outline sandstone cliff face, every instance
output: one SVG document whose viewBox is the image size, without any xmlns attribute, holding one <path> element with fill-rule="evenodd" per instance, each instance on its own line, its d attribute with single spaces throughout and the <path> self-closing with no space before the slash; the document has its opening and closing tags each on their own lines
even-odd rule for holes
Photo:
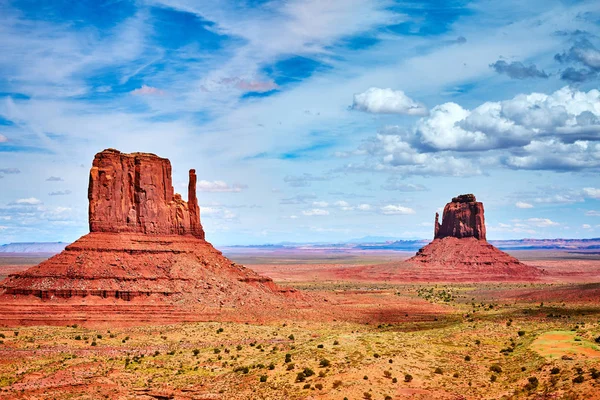
<svg viewBox="0 0 600 400">
<path fill-rule="evenodd" d="M 438 222 L 439 216 L 436 212 L 434 230 L 434 239 L 440 239 L 446 237 L 464 238 L 471 237 L 482 240 L 486 240 L 486 234 L 483 203 L 476 201 L 474 194 L 467 194 L 458 196 L 452 199 L 452 202 L 446 204 L 443 213 L 442 224 Z"/>
<path fill-rule="evenodd" d="M 200 213 L 196 196 L 196 179 L 195 170 L 189 170 L 188 202 L 184 201 L 179 194 L 173 192 L 170 160 L 147 153 L 139 153 L 125 154 L 113 149 L 108 149 L 96 154 L 90 172 L 88 195 L 89 201 L 89 218 L 90 232 L 123 232 L 159 235 L 192 235 L 204 240 L 204 233 L 200 221 Z"/>
</svg>

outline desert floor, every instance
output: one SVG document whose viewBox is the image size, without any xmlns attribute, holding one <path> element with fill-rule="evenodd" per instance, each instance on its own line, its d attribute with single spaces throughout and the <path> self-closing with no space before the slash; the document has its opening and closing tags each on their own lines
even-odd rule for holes
<svg viewBox="0 0 600 400">
<path fill-rule="evenodd" d="M 141 325 L 112 322 L 110 314 L 103 322 L 69 321 L 53 326 L 0 326 L 0 399 L 345 399 L 504 399 L 521 398 L 544 399 L 600 399 L 600 257 L 596 254 L 533 251 L 512 253 L 527 263 L 547 269 L 546 277 L 536 283 L 402 282 L 383 268 L 368 267 L 398 261 L 410 255 L 396 252 L 368 253 L 237 253 L 225 254 L 286 286 L 290 286 L 323 301 L 323 306 L 300 313 L 278 313 L 275 318 L 263 321 L 230 322 L 219 321 L 164 323 L 154 320 Z M 39 261 L 38 257 L 0 257 L 0 277 L 26 268 Z"/>
</svg>

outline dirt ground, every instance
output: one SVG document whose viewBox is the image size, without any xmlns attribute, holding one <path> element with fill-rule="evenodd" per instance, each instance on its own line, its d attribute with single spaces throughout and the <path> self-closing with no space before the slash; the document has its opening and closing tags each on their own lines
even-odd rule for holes
<svg viewBox="0 0 600 400">
<path fill-rule="evenodd" d="M 118 315 L 107 315 L 103 322 L 87 323 L 83 307 L 81 320 L 49 326 L 0 326 L 0 399 L 415 399 L 600 399 L 600 298 L 600 260 L 559 258 L 542 255 L 536 259 L 527 257 L 527 264 L 539 265 L 550 271 L 542 282 L 483 283 L 401 282 L 376 276 L 366 279 L 353 272 L 365 267 L 357 257 L 329 260 L 288 257 L 279 264 L 275 258 L 245 256 L 247 266 L 324 303 L 315 309 L 278 313 L 274 318 L 259 321 L 242 310 L 231 310 L 200 322 L 163 323 L 151 319 L 142 324 L 120 324 Z M 368 255 L 370 263 L 386 262 L 373 256 Z M 89 304 L 101 308 L 104 304 Z"/>
</svg>

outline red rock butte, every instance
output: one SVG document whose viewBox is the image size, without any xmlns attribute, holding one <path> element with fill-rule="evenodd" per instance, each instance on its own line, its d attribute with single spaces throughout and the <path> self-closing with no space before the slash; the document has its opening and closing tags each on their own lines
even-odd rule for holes
<svg viewBox="0 0 600 400">
<path fill-rule="evenodd" d="M 194 170 L 189 171 L 188 202 L 173 191 L 170 160 L 147 153 L 125 154 L 113 149 L 108 149 L 96 154 L 90 172 L 88 197 L 90 232 L 65 248 L 63 252 L 23 272 L 11 275 L 0 284 L 0 294 L 14 298 L 33 296 L 46 300 L 94 297 L 128 300 L 151 297 L 173 303 L 223 307 L 272 302 L 273 298 L 292 293 L 275 285 L 270 278 L 258 275 L 253 271 L 226 258 L 207 241 L 200 220 L 200 210 L 196 196 L 196 175 Z"/>
<path fill-rule="evenodd" d="M 475 282 L 480 281 L 519 281 L 536 279 L 542 272 L 535 267 L 526 265 L 514 257 L 500 250 L 487 242 L 483 204 L 476 201 L 476 197 L 472 194 L 465 194 L 453 198 L 444 208 L 442 223 L 439 223 L 439 213 L 435 214 L 434 231 L 434 240 L 429 244 L 421 249 L 411 258 L 406 261 L 417 267 L 423 276 L 429 276 L 428 280 L 445 280 L 449 281 L 458 280 L 464 281 L 468 278 Z"/>
</svg>

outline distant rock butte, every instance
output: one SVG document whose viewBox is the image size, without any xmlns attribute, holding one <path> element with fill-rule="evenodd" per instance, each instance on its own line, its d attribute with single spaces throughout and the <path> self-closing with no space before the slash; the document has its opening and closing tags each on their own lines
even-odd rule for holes
<svg viewBox="0 0 600 400">
<path fill-rule="evenodd" d="M 416 253 L 408 262 L 419 267 L 420 273 L 428 279 L 450 281 L 460 279 L 464 280 L 471 273 L 471 280 L 475 282 L 487 280 L 493 281 L 512 280 L 516 281 L 536 279 L 542 273 L 539 269 L 524 264 L 514 257 L 500 250 L 487 242 L 483 204 L 476 201 L 474 194 L 465 194 L 453 198 L 444 208 L 442 224 L 439 223 L 439 213 L 435 214 L 434 231 L 434 240 Z M 430 273 L 435 270 L 435 274 Z"/>
<path fill-rule="evenodd" d="M 472 237 L 482 240 L 486 240 L 486 233 L 483 203 L 476 201 L 474 194 L 465 194 L 453 198 L 451 202 L 446 204 L 443 213 L 442 223 L 437 222 L 440 214 L 436 213 L 434 231 L 434 239 L 440 239 L 446 237 L 452 237 L 461 238 Z"/>
<path fill-rule="evenodd" d="M 282 295 L 288 296 L 295 291 L 282 289 L 271 280 L 229 260 L 205 240 L 205 234 L 200 221 L 200 210 L 196 196 L 196 173 L 190 169 L 187 202 L 173 191 L 170 161 L 152 154 L 144 153 L 125 154 L 111 148 L 96 154 L 91 168 L 88 191 L 90 232 L 65 248 L 62 252 L 23 272 L 11 275 L 0 284 L 0 294 L 15 296 L 34 296 L 44 299 L 65 299 L 91 296 L 127 300 L 151 296 L 169 300 L 171 304 L 191 304 L 208 307 L 236 307 L 243 305 L 254 307 L 264 304 L 277 304 Z"/>
</svg>

